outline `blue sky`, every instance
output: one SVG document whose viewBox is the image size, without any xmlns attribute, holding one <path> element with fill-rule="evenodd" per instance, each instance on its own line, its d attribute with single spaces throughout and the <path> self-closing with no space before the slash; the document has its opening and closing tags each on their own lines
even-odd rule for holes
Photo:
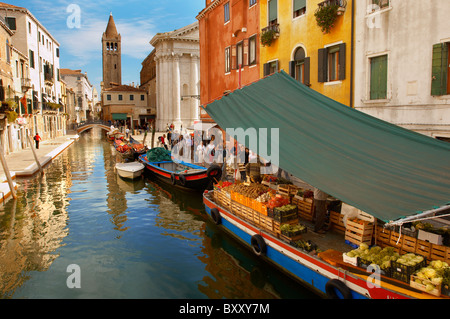
<svg viewBox="0 0 450 319">
<path fill-rule="evenodd" d="M 59 0 L 52 1 L 43 0 L 4 0 L 4 2 L 27 8 L 55 38 L 60 44 L 60 68 L 79 69 L 88 74 L 88 78 L 100 93 L 100 84 L 102 77 L 101 37 L 106 28 L 110 13 L 112 13 L 118 30 L 122 38 L 122 84 L 140 83 L 141 63 L 153 48 L 149 42 L 156 33 L 172 31 L 190 24 L 196 21 L 196 16 L 205 6 L 205 0 L 173 0 L 169 1 L 151 0 Z M 72 19 L 74 11 L 67 10 L 72 3 L 80 7 L 80 20 L 79 28 L 68 26 L 77 20 Z"/>
</svg>

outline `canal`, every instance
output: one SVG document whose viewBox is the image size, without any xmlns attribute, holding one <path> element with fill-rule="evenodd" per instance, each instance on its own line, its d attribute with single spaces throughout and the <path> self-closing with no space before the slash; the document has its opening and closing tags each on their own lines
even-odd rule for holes
<svg viewBox="0 0 450 319">
<path fill-rule="evenodd" d="M 194 195 L 181 192 L 147 178 L 134 182 L 127 182 L 116 176 L 113 165 L 120 160 L 111 144 L 103 137 L 101 131 L 92 130 L 81 135 L 80 139 L 45 168 L 45 174 L 18 180 L 18 200 L 10 200 L 0 206 L 0 298 L 24 299 L 33 298 L 90 298 L 213 299 L 223 298 L 256 299 L 304 299 L 319 298 L 308 290 L 263 261 L 211 222 L 204 211 L 201 194 Z"/>
</svg>

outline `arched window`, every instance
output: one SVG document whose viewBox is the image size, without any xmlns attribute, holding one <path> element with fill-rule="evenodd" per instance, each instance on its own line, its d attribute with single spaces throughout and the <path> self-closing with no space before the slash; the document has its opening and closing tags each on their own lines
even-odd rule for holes
<svg viewBox="0 0 450 319">
<path fill-rule="evenodd" d="M 110 50 L 110 46 L 108 41 L 106 44 L 106 50 L 109 51 Z"/>
<path fill-rule="evenodd" d="M 310 86 L 310 58 L 306 56 L 305 50 L 301 47 L 298 47 L 294 54 L 294 60 L 290 62 L 289 67 L 290 75 L 300 82 L 306 85 Z"/>
</svg>

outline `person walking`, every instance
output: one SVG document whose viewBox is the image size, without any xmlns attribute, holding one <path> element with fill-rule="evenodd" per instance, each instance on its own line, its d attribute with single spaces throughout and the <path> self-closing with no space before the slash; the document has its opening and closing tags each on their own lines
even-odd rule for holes
<svg viewBox="0 0 450 319">
<path fill-rule="evenodd" d="M 37 131 L 36 134 L 34 137 L 36 148 L 37 149 L 39 149 L 39 144 L 41 140 L 41 138 L 38 133 Z"/>
</svg>

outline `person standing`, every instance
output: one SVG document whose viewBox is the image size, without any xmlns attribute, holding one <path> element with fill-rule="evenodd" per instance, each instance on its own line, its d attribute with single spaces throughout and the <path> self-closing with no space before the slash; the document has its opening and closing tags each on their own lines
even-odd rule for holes
<svg viewBox="0 0 450 319">
<path fill-rule="evenodd" d="M 41 140 L 41 138 L 38 133 L 37 131 L 36 134 L 34 137 L 36 148 L 37 149 L 39 149 L 39 144 Z"/>
<path fill-rule="evenodd" d="M 314 228 L 314 232 L 318 233 L 322 233 L 322 234 L 326 232 L 325 226 L 327 210 L 327 200 L 328 194 L 327 194 L 319 189 L 318 188 L 314 188 L 314 213 L 315 217 Z"/>
</svg>

